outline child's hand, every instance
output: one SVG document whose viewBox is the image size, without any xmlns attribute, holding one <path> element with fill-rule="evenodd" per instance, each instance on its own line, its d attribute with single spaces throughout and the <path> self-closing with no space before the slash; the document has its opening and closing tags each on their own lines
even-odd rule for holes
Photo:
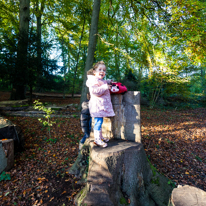
<svg viewBox="0 0 206 206">
<path fill-rule="evenodd" d="M 107 82 L 110 86 L 113 82 L 113 80 L 107 80 Z"/>
<path fill-rule="evenodd" d="M 113 85 L 108 84 L 108 89 L 111 90 L 112 86 Z"/>
</svg>

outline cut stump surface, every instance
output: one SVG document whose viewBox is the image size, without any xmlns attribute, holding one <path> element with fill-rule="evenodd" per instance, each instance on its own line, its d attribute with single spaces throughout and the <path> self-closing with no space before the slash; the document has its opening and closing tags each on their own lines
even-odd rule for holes
<svg viewBox="0 0 206 206">
<path fill-rule="evenodd" d="M 172 191 L 171 200 L 171 206 L 206 206 L 206 192 L 198 188 L 187 185 L 183 186 L 181 186 L 177 188 L 176 188 Z"/>
</svg>

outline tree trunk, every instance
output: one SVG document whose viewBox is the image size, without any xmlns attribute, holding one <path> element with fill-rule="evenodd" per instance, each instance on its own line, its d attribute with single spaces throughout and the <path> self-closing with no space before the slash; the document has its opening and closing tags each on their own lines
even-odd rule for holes
<svg viewBox="0 0 206 206">
<path fill-rule="evenodd" d="M 36 62 L 37 68 L 37 79 L 41 79 L 40 78 L 42 74 L 42 50 L 41 46 L 42 46 L 41 42 L 42 28 L 42 24 L 41 20 L 43 12 L 44 12 L 45 4 L 45 0 L 41 1 L 41 4 L 39 0 L 37 0 L 36 3 L 36 13 L 35 13 L 37 21 L 37 34 L 36 32 L 37 37 L 36 41 L 37 45 L 36 49 L 37 51 L 37 64 Z"/>
<path fill-rule="evenodd" d="M 202 88 L 202 92 L 204 96 L 204 99 L 206 99 L 206 82 L 205 69 L 203 66 L 201 69 L 201 78 Z"/>
<path fill-rule="evenodd" d="M 37 17 L 37 67 L 38 71 L 42 71 L 41 66 L 41 15 L 40 15 L 38 16 Z"/>
<path fill-rule="evenodd" d="M 115 53 L 115 68 L 117 72 L 117 81 L 119 81 L 120 83 L 121 79 L 121 75 L 119 65 L 119 58 L 120 60 L 119 55 L 119 51 L 116 50 Z M 115 41 L 116 44 L 117 49 L 119 45 L 118 35 L 119 37 L 118 26 L 116 29 L 116 43 Z"/>
<path fill-rule="evenodd" d="M 27 57 L 28 37 L 29 28 L 30 14 L 30 0 L 20 0 L 20 12 L 19 31 L 19 35 L 17 53 L 17 60 L 15 72 L 13 78 L 13 87 L 14 87 L 11 94 L 11 99 L 19 100 L 20 99 L 24 99 L 26 98 L 25 91 L 25 87 L 27 83 Z"/>
<path fill-rule="evenodd" d="M 62 52 L 63 66 L 63 78 L 64 82 L 63 89 L 63 99 L 65 99 L 66 87 L 66 74 L 67 68 L 65 60 L 65 54 L 64 50 L 63 41 L 62 42 Z"/>
<path fill-rule="evenodd" d="M 79 59 L 81 48 L 81 44 L 84 33 L 84 31 L 85 23 L 86 19 L 84 15 L 84 20 L 82 30 L 80 39 L 78 52 L 77 57 L 75 71 L 73 83 L 72 94 L 72 98 L 74 98 L 74 92 L 76 79 L 76 75 L 78 67 Z"/>
<path fill-rule="evenodd" d="M 30 87 L 30 98 L 29 103 L 31 106 L 33 102 L 32 102 L 33 88 L 32 84 L 28 87 Z"/>
<path fill-rule="evenodd" d="M 42 15 L 44 11 L 45 5 L 45 0 L 43 0 L 42 2 L 41 0 L 41 4 L 39 7 L 39 1 L 37 1 L 36 8 L 36 12 L 37 12 L 36 16 L 37 20 L 37 68 L 40 73 L 42 70 L 42 63 L 41 65 L 42 58 L 41 53 L 42 55 L 41 42 L 42 29 L 42 25 L 41 21 Z"/>
<path fill-rule="evenodd" d="M 80 106 L 82 102 L 86 100 L 87 96 L 88 89 L 85 84 L 86 83 L 87 75 L 87 71 L 92 68 L 94 59 L 94 55 L 96 47 L 96 43 L 98 28 L 99 12 L 100 10 L 101 0 L 94 0 L 93 10 L 92 15 L 91 25 L 90 32 L 89 40 L 88 51 L 86 62 L 86 66 L 85 66 L 83 82 L 81 95 Z"/>
</svg>

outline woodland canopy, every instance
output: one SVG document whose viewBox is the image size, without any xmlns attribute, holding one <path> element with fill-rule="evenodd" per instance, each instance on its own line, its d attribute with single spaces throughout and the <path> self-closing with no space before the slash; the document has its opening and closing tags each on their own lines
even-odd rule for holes
<svg viewBox="0 0 206 206">
<path fill-rule="evenodd" d="M 206 90 L 206 77 L 205 73 L 206 67 L 206 0 L 201 0 L 102 0 L 100 8 L 96 48 L 94 58 L 94 62 L 102 60 L 107 64 L 107 78 L 122 82 L 131 90 L 141 90 L 142 97 L 152 108 L 161 98 L 165 102 L 176 99 L 186 102 L 205 104 Z M 30 92 L 53 91 L 76 94 L 81 92 L 83 86 L 83 79 L 86 74 L 85 67 L 88 51 L 90 27 L 94 2 L 100 0 L 57 0 L 0 0 L 0 90 L 8 90 L 12 91 L 11 99 L 21 99 L 25 98 L 26 91 Z"/>
</svg>

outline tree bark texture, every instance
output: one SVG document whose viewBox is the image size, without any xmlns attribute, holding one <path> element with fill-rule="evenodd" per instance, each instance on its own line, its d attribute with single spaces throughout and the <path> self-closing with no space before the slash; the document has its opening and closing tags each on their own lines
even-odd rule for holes
<svg viewBox="0 0 206 206">
<path fill-rule="evenodd" d="M 119 94 L 113 94 L 111 95 L 111 99 L 115 116 L 113 117 L 105 117 L 104 120 L 102 127 L 102 132 L 104 137 L 110 139 L 119 139 L 128 140 L 141 143 L 141 138 L 140 117 L 140 92 L 138 91 L 129 91 L 124 94 L 125 95 Z M 93 128 L 90 136 L 93 137 Z M 94 125 L 94 118 L 92 124 Z"/>
<path fill-rule="evenodd" d="M 99 206 L 121 206 L 125 205 L 136 206 L 164 206 L 168 205 L 170 194 L 173 188 L 168 184 L 168 180 L 163 176 L 157 173 L 155 169 L 152 169 L 148 161 L 142 144 L 134 142 L 114 139 L 109 142 L 107 148 L 96 147 L 91 139 L 87 141 L 86 145 L 90 144 L 89 167 L 86 186 L 83 189 L 75 198 L 76 205 Z M 79 157 L 79 164 L 74 165 L 70 170 L 71 174 L 81 175 L 82 164 Z M 78 156 L 84 157 L 83 162 L 87 159 L 83 154 Z"/>
<path fill-rule="evenodd" d="M 104 122 L 102 128 L 102 132 L 103 136 L 109 138 L 108 146 L 105 148 L 94 146 L 93 140 L 94 140 L 92 131 L 89 139 L 87 139 L 82 149 L 79 153 L 77 160 L 69 171 L 70 174 L 82 177 L 82 181 L 86 180 L 87 168 L 88 170 L 87 182 L 85 187 L 75 198 L 76 205 L 99 206 L 121 206 L 125 205 L 138 206 L 167 206 L 172 188 L 168 183 L 168 180 L 157 172 L 155 168 L 150 164 L 147 158 L 142 144 L 141 144 L 140 121 L 140 92 L 136 91 L 128 91 L 123 95 L 119 94 L 115 94 L 111 96 L 113 108 L 115 113 L 115 117 L 109 118 L 104 118 Z M 89 156 L 89 164 L 87 162 Z"/>
<path fill-rule="evenodd" d="M 86 86 L 87 72 L 88 70 L 92 68 L 94 59 L 94 55 L 96 47 L 96 43 L 98 28 L 99 13 L 100 11 L 101 0 L 94 0 L 92 16 L 91 23 L 89 39 L 89 42 L 87 55 L 86 64 L 84 72 L 84 76 L 82 90 L 81 95 L 80 106 L 82 102 L 86 100 L 88 89 Z"/>
<path fill-rule="evenodd" d="M 41 52 L 42 54 L 41 47 L 41 32 L 42 34 L 41 29 L 41 25 L 42 27 L 41 23 L 41 19 L 42 15 L 38 15 L 40 16 L 37 16 L 37 68 L 40 74 L 41 70 L 42 72 L 41 65 Z"/>
<path fill-rule="evenodd" d="M 7 166 L 7 160 L 6 156 L 2 143 L 1 139 L 0 141 L 0 174 L 3 170 L 4 172 L 4 170 Z"/>
<path fill-rule="evenodd" d="M 30 0 L 20 0 L 20 12 L 19 31 L 19 35 L 17 53 L 17 61 L 14 75 L 13 76 L 13 90 L 11 94 L 11 99 L 15 99 L 16 100 L 21 99 L 25 99 L 26 98 L 25 93 L 25 87 L 27 83 L 27 57 L 28 37 L 29 28 L 30 14 Z"/>
<path fill-rule="evenodd" d="M 14 143 L 13 139 L 9 139 L 7 140 L 2 141 L 3 149 L 5 152 L 5 153 L 7 160 L 7 165 L 5 169 L 3 170 L 8 171 L 14 166 Z"/>
<path fill-rule="evenodd" d="M 78 51 L 77 55 L 76 64 L 74 77 L 72 89 L 72 98 L 74 98 L 75 83 L 76 81 L 76 75 L 78 67 L 79 59 L 81 48 L 82 39 L 84 34 L 84 30 L 86 18 L 84 15 L 83 27 L 82 28 L 80 39 Z"/>
<path fill-rule="evenodd" d="M 42 22 L 41 22 L 43 11 L 44 13 L 45 4 L 45 0 L 43 0 L 42 2 L 41 0 L 41 5 L 39 5 L 39 1 L 38 0 L 36 4 L 36 8 L 37 16 L 36 14 L 37 22 L 37 67 L 39 74 L 42 72 L 42 51 L 41 44 L 42 28 Z"/>
</svg>

